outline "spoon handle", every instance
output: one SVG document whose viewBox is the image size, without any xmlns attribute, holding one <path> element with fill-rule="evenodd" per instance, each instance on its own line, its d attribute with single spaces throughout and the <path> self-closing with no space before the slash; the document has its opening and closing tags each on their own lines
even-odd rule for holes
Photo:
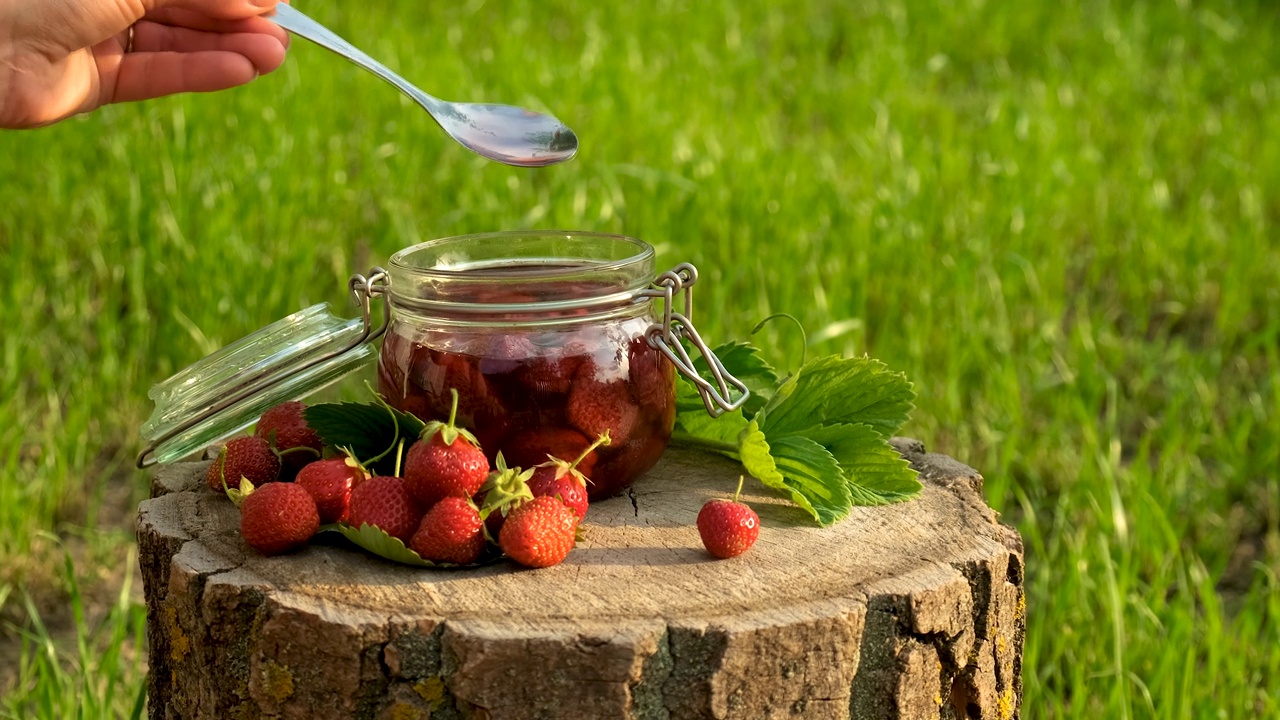
<svg viewBox="0 0 1280 720">
<path fill-rule="evenodd" d="M 267 17 L 285 30 L 310 41 L 362 67 L 395 86 L 408 96 L 433 111 L 440 107 L 440 102 L 348 42 L 323 25 L 285 3 L 279 3 L 276 7 L 275 14 Z"/>
</svg>

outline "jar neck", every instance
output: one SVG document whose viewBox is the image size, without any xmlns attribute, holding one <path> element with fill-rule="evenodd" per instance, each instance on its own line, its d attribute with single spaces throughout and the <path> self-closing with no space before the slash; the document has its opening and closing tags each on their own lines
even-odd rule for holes
<svg viewBox="0 0 1280 720">
<path fill-rule="evenodd" d="M 389 297 L 393 322 L 403 320 L 423 322 L 438 326 L 511 328 L 522 327 L 555 327 L 597 323 L 640 317 L 650 313 L 654 302 L 651 297 L 627 295 L 626 299 L 588 307 L 570 304 L 560 307 L 549 307 L 552 303 L 461 305 L 453 303 L 424 301 L 400 297 L 393 293 Z"/>
<path fill-rule="evenodd" d="M 654 254 L 652 248 L 639 240 L 615 235 L 540 231 L 462 236 L 437 240 L 410 247 L 392 257 L 388 283 L 389 299 L 396 314 L 408 314 L 440 322 L 463 324 L 560 324 L 635 316 L 647 313 L 653 303 L 642 292 L 653 283 Z"/>
</svg>

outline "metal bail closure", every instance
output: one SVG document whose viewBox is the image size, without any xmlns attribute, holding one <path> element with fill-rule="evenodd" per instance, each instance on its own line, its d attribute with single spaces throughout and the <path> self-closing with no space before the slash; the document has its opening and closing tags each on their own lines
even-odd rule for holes
<svg viewBox="0 0 1280 720">
<path fill-rule="evenodd" d="M 376 350 L 370 343 L 385 332 L 390 315 L 389 303 L 383 302 L 383 325 L 374 329 L 371 320 L 371 299 L 386 292 L 387 273 L 375 267 L 368 277 L 353 274 L 348 284 L 352 299 L 361 309 L 361 318 L 345 319 L 332 316 L 326 304 L 318 304 L 290 315 L 215 352 L 153 387 L 149 393 L 156 406 L 139 433 L 150 443 L 135 461 L 139 468 L 177 460 L 250 426 L 268 409 L 280 403 L 305 397 L 348 375 L 376 357 Z"/>
<path fill-rule="evenodd" d="M 713 417 L 739 409 L 751 395 L 745 384 L 728 372 L 721 361 L 701 337 L 692 322 L 692 285 L 696 283 L 698 274 L 695 266 L 689 263 L 682 263 L 657 277 L 651 288 L 638 293 L 643 297 L 664 299 L 664 309 L 662 323 L 651 326 L 646 333 L 649 344 L 662 352 L 684 376 L 695 384 L 709 414 Z M 687 338 L 705 361 L 714 382 L 701 377 L 683 342 Z M 675 295 L 683 293 L 684 313 L 676 312 L 674 308 Z M 732 399 L 731 386 L 741 394 Z"/>
</svg>

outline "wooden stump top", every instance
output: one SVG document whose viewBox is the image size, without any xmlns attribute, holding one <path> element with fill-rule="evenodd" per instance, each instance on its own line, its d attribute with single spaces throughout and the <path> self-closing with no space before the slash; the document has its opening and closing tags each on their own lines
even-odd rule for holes
<svg viewBox="0 0 1280 720">
<path fill-rule="evenodd" d="M 947 457 L 925 454 L 917 442 L 897 442 L 921 472 L 926 487 L 918 499 L 894 506 L 854 509 L 850 517 L 830 528 L 816 528 L 803 512 L 750 483 L 743 496 L 762 518 L 756 547 L 740 558 L 714 561 L 702 547 L 693 521 L 705 500 L 733 493 L 741 467 L 726 458 L 674 448 L 625 495 L 593 504 L 584 524 L 585 536 L 561 566 L 525 571 L 506 561 L 477 569 L 432 570 L 400 566 L 367 554 L 335 535 L 294 554 L 269 558 L 256 555 L 238 535 L 238 510 L 203 486 L 204 463 L 178 464 L 161 470 L 139 515 L 139 536 L 152 642 L 152 717 L 578 717 L 1011 717 L 1017 713 L 1023 616 L 1020 542 L 981 500 L 979 474 Z"/>
</svg>

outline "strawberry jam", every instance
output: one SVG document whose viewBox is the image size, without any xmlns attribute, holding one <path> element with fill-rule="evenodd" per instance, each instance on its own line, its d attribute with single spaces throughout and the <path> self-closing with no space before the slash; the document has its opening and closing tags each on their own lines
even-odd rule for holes
<svg viewBox="0 0 1280 720">
<path fill-rule="evenodd" d="M 457 425 L 471 429 L 492 463 L 500 451 L 510 466 L 528 467 L 544 461 L 549 454 L 572 462 L 599 435 L 608 432 L 611 441 L 593 450 L 578 467 L 590 478 L 589 493 L 592 500 L 620 493 L 659 460 L 674 425 L 674 367 L 645 337 L 654 323 L 651 300 L 636 293 L 652 279 L 652 249 L 638 241 L 610 236 L 554 236 L 551 247 L 540 234 L 497 234 L 505 241 L 490 253 L 516 257 L 488 257 L 474 236 L 418 245 L 393 257 L 390 286 L 393 318 L 383 342 L 378 368 L 378 390 L 392 405 L 426 420 L 448 418 L 452 388 L 458 391 Z M 446 258 L 451 262 L 447 270 L 438 266 Z M 467 263 L 455 260 L 465 250 Z"/>
</svg>

